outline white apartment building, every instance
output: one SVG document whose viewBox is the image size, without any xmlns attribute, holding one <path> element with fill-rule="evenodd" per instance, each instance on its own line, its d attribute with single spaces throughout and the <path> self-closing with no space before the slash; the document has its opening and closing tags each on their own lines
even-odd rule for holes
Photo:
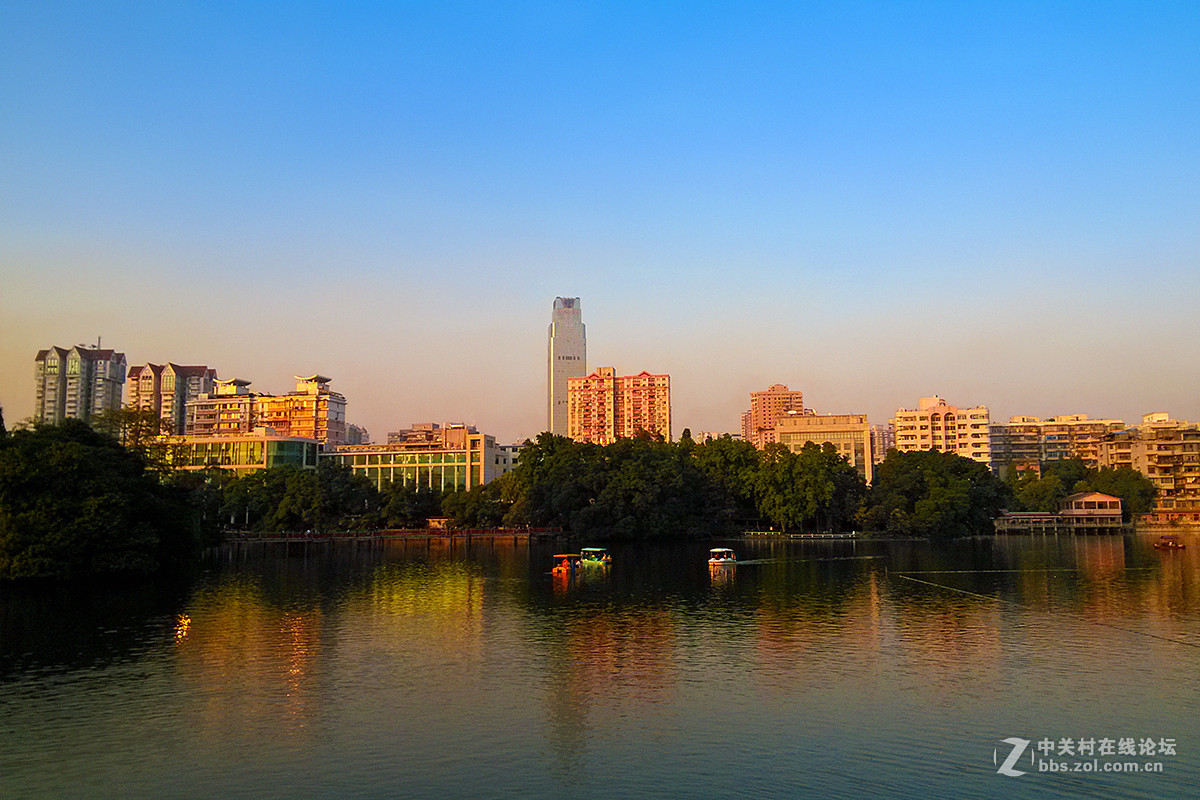
<svg viewBox="0 0 1200 800">
<path fill-rule="evenodd" d="M 957 454 L 990 465 L 991 457 L 989 424 L 990 420 L 989 409 L 985 406 L 961 408 L 948 404 L 943 398 L 936 396 L 921 398 L 917 409 L 899 409 L 891 423 L 895 432 L 895 448 L 902 452 L 933 450 Z"/>
</svg>

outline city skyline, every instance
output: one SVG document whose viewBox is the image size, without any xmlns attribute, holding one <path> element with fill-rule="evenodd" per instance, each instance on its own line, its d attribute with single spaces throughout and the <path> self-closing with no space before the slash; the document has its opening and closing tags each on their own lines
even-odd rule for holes
<svg viewBox="0 0 1200 800">
<path fill-rule="evenodd" d="M 1177 2 L 1146 8 L 1071 3 L 974 8 L 932 3 L 805 8 L 789 4 L 628 9 L 615 5 L 369 8 L 338 16 L 318 8 L 145 7 L 131 12 L 52 3 L 6 7 L 0 44 L 0 350 L 0 403 L 10 426 L 33 414 L 33 356 L 42 348 L 97 341 L 125 353 L 129 363 L 206 364 L 263 392 L 286 393 L 295 374 L 325 373 L 348 401 L 347 419 L 379 438 L 417 421 L 465 421 L 510 442 L 535 435 L 545 426 L 545 305 L 560 295 L 588 303 L 589 363 L 671 375 L 674 429 L 735 431 L 750 392 L 787 383 L 821 413 L 863 413 L 879 424 L 916 398 L 936 394 L 961 407 L 988 405 L 994 420 L 1079 413 L 1133 424 L 1150 411 L 1200 419 L 1200 295 L 1199 56 L 1200 9 Z"/>
</svg>

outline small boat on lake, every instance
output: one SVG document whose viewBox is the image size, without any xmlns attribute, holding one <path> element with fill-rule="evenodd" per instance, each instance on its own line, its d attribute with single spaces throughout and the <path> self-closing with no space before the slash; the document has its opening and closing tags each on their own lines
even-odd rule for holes
<svg viewBox="0 0 1200 800">
<path fill-rule="evenodd" d="M 714 548 L 710 550 L 710 557 L 707 562 L 711 566 L 731 566 L 736 565 L 736 556 L 733 550 L 728 548 Z"/>
<path fill-rule="evenodd" d="M 1157 549 L 1173 550 L 1176 549 L 1185 549 L 1186 545 L 1180 540 L 1179 536 L 1172 534 L 1160 536 L 1160 540 L 1153 545 Z"/>
<path fill-rule="evenodd" d="M 557 554 L 552 557 L 553 563 L 551 573 L 554 575 L 570 575 L 575 573 L 579 568 L 581 564 L 581 554 Z"/>
<path fill-rule="evenodd" d="M 586 547 L 581 549 L 580 557 L 582 565 L 586 567 L 605 566 L 609 566 L 612 560 L 606 549 L 602 547 Z"/>
</svg>

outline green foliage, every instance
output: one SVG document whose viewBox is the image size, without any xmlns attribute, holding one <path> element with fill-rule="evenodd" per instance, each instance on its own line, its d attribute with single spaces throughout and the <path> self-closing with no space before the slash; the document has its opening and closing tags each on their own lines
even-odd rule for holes
<svg viewBox="0 0 1200 800">
<path fill-rule="evenodd" d="M 693 452 L 695 459 L 707 477 L 717 514 L 725 521 L 755 519 L 758 515 L 755 491 L 755 483 L 760 464 L 760 452 L 750 443 L 726 435 L 696 446 Z"/>
<path fill-rule="evenodd" d="M 1028 511 L 1053 512 L 1058 510 L 1060 502 L 1068 494 L 1059 475 L 1051 475 L 1039 478 L 1033 475 L 1023 478 L 1016 484 L 1015 495 L 1021 510 Z"/>
<path fill-rule="evenodd" d="M 391 529 L 425 528 L 429 518 L 454 514 L 443 512 L 444 498 L 442 491 L 395 483 L 386 484 L 378 495 L 380 527 Z"/>
<path fill-rule="evenodd" d="M 1119 497 L 1122 501 L 1124 520 L 1129 521 L 1135 515 L 1147 513 L 1151 508 L 1157 495 L 1157 489 L 1152 481 L 1134 469 L 1126 466 L 1116 469 L 1107 467 L 1089 471 L 1080 491 L 1094 491 Z"/>
<path fill-rule="evenodd" d="M 876 470 L 875 478 L 868 500 L 858 517 L 865 529 L 889 535 L 949 537 L 991 532 L 991 520 L 1010 497 L 1008 487 L 991 473 L 985 464 L 957 455 L 935 451 L 903 452 L 891 450 Z"/>
<path fill-rule="evenodd" d="M 316 470 L 287 466 L 255 471 L 225 481 L 221 487 L 220 516 L 231 526 L 255 530 L 276 531 L 369 529 L 378 526 L 380 514 L 380 495 L 365 476 L 356 475 L 347 467 L 323 459 Z"/>
<path fill-rule="evenodd" d="M 762 451 L 754 486 L 759 509 L 765 517 L 785 531 L 796 528 L 804 528 L 827 531 L 842 531 L 852 526 L 855 512 L 866 492 L 866 486 L 854 468 L 839 455 L 832 444 L 818 445 L 809 441 L 797 454 L 780 444 L 770 444 Z"/>
<path fill-rule="evenodd" d="M 0 578 L 72 578 L 120 573 L 146 575 L 187 560 L 199 546 L 199 531 L 185 491 L 164 484 L 148 471 L 141 456 L 77 419 L 12 433 L 0 447 Z"/>
</svg>

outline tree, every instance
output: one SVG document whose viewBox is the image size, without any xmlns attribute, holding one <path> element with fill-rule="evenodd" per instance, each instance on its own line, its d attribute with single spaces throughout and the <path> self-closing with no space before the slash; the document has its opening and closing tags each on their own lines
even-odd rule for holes
<svg viewBox="0 0 1200 800">
<path fill-rule="evenodd" d="M 1040 477 L 1031 476 L 1018 482 L 1014 491 L 1022 511 L 1054 512 L 1058 510 L 1060 502 L 1067 494 L 1063 482 L 1058 475 L 1051 475 Z"/>
<path fill-rule="evenodd" d="M 145 575 L 186 562 L 199 548 L 198 526 L 184 490 L 161 483 L 147 468 L 141 456 L 79 420 L 70 419 L 58 424 L 13 432 L 0 450 L 0 578 L 71 578 L 122 573 Z"/>
<path fill-rule="evenodd" d="M 755 484 L 759 510 L 765 516 L 784 530 L 797 527 L 808 527 L 823 530 L 841 530 L 849 526 L 865 492 L 865 484 L 858 474 L 830 443 L 818 444 L 808 441 L 797 454 L 780 444 L 770 443 L 762 452 Z"/>
<path fill-rule="evenodd" d="M 713 506 L 721 524 L 731 524 L 737 520 L 750 520 L 758 517 L 755 490 L 756 477 L 759 467 L 759 451 L 750 443 L 726 435 L 716 439 L 710 439 L 694 448 L 693 454 L 699 466 L 706 475 Z"/>
<path fill-rule="evenodd" d="M 1106 467 L 1089 472 L 1080 490 L 1100 492 L 1118 497 L 1122 500 L 1123 514 L 1125 521 L 1129 521 L 1136 515 L 1150 512 L 1158 492 L 1157 487 L 1144 475 L 1130 467 L 1124 466 L 1117 469 Z"/>
<path fill-rule="evenodd" d="M 935 451 L 901 452 L 891 449 L 875 473 L 875 479 L 859 519 L 865 529 L 891 535 L 948 537 L 969 535 L 991 531 L 991 521 L 1010 497 L 1007 486 L 992 474 L 985 464 L 958 455 Z"/>
</svg>

